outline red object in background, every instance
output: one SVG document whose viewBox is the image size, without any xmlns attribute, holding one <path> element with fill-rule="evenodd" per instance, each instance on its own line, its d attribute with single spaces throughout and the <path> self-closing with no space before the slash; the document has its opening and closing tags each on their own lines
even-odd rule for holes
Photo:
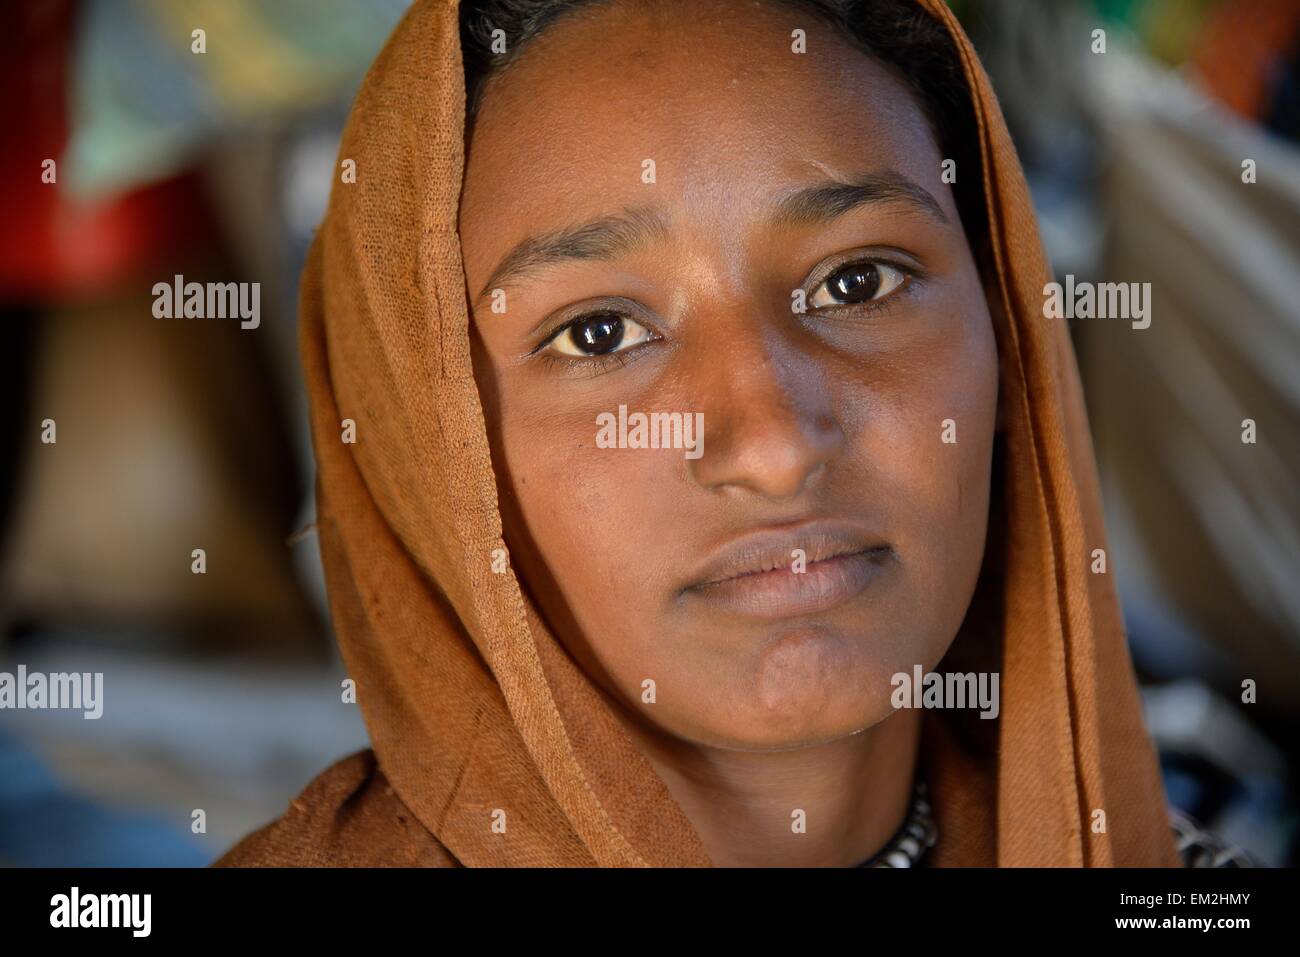
<svg viewBox="0 0 1300 957">
<path fill-rule="evenodd" d="M 0 43 L 0 87 L 6 100 L 5 120 L 0 130 L 0 207 L 5 219 L 0 235 L 0 300 L 46 302 L 92 296 L 165 255 L 211 238 L 211 224 L 196 176 L 188 174 L 101 201 L 85 203 L 71 200 L 61 185 L 42 182 L 42 163 L 47 159 L 59 160 L 67 141 L 67 101 L 78 3 L 73 0 L 23 0 L 9 5 L 10 28 Z"/>
<path fill-rule="evenodd" d="M 1227 2 L 1220 5 L 1202 26 L 1198 42 L 1192 52 L 1191 63 L 1200 75 L 1206 91 L 1240 115 L 1258 122 L 1264 119 L 1275 95 L 1279 69 L 1295 51 L 1300 39 L 1300 0 L 1252 0 L 1252 2 Z"/>
</svg>

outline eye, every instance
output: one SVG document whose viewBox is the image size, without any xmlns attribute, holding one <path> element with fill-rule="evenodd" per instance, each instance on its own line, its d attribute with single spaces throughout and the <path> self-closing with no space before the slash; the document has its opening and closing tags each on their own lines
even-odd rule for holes
<svg viewBox="0 0 1300 957">
<path fill-rule="evenodd" d="M 808 300 L 809 305 L 815 308 L 859 304 L 882 298 L 897 290 L 907 279 L 907 274 L 902 270 L 883 262 L 866 261 L 846 264 L 837 269 L 820 284 Z"/>
<path fill-rule="evenodd" d="M 650 340 L 653 336 L 645 327 L 629 318 L 614 312 L 598 312 L 580 316 L 561 327 L 553 337 L 544 344 L 560 354 L 581 357 L 598 357 L 622 351 Z"/>
</svg>

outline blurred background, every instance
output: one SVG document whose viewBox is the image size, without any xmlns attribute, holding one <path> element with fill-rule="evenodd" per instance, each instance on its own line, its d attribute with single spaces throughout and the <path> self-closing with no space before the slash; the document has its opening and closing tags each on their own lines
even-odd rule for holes
<svg viewBox="0 0 1300 957">
<path fill-rule="evenodd" d="M 403 0 L 10 0 L 0 68 L 6 100 L 0 179 L 5 224 L 0 239 L 0 388 L 7 392 L 0 477 L 0 672 L 104 672 L 106 718 L 86 721 L 79 710 L 0 710 L 0 863 L 12 866 L 206 865 L 241 836 L 274 818 L 318 771 L 368 742 L 356 706 L 343 701 L 312 525 L 312 462 L 296 346 L 296 278 L 332 181 L 338 136 L 358 81 L 407 5 Z M 1171 802 L 1266 865 L 1296 865 L 1300 754 L 1300 34 L 1300 0 L 951 0 L 989 69 L 1024 162 L 1055 271 L 1084 280 L 1152 283 L 1153 324 L 1138 333 L 1126 322 L 1072 321 L 1100 466 L 1114 573 Z M 180 273 L 187 281 L 260 282 L 261 326 L 154 319 L 152 285 Z M 1256 420 L 1257 444 L 1241 444 L 1241 419 Z M 192 574 L 192 549 L 206 550 L 206 574 Z M 202 27 L 207 52 L 192 54 L 192 30 Z M 57 442 L 41 442 L 44 420 L 55 420 Z M 1254 182 L 1242 183 L 1243 160 L 1253 160 Z"/>
</svg>

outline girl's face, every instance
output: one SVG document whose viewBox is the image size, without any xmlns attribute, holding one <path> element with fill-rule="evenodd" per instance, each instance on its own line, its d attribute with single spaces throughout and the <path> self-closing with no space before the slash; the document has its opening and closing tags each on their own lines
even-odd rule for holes
<svg viewBox="0 0 1300 957">
<path fill-rule="evenodd" d="M 984 548 L 997 398 L 997 347 L 981 284 L 927 118 L 901 81 L 815 18 L 758 3 L 694 2 L 596 6 L 555 23 L 488 85 L 469 149 L 459 226 L 473 317 L 475 356 L 514 566 L 570 653 L 648 726 L 705 745 L 751 749 L 785 748 L 831 740 L 875 724 L 890 715 L 891 675 L 937 665 L 959 628 L 974 590 Z M 678 448 L 618 447 L 620 406 L 628 420 L 626 446 L 637 444 L 636 414 L 672 413 L 690 430 L 702 420 L 702 455 L 694 431 L 666 435 Z M 794 30 L 806 31 L 806 53 L 793 52 Z"/>
</svg>

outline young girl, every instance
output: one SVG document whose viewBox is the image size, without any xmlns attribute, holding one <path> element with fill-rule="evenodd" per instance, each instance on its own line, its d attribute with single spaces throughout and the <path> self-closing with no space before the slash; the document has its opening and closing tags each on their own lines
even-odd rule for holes
<svg viewBox="0 0 1300 957">
<path fill-rule="evenodd" d="M 505 0 L 416 2 L 369 72 L 341 143 L 339 178 L 303 275 L 301 332 L 319 471 L 319 532 L 336 629 L 374 746 L 325 770 L 279 819 L 246 838 L 218 863 L 231 865 L 1084 866 L 1179 864 L 1153 748 L 1145 733 L 1105 551 L 1094 467 L 1066 325 L 1042 313 L 1047 270 L 1024 181 L 994 97 L 965 35 L 939 0 Z"/>
</svg>

